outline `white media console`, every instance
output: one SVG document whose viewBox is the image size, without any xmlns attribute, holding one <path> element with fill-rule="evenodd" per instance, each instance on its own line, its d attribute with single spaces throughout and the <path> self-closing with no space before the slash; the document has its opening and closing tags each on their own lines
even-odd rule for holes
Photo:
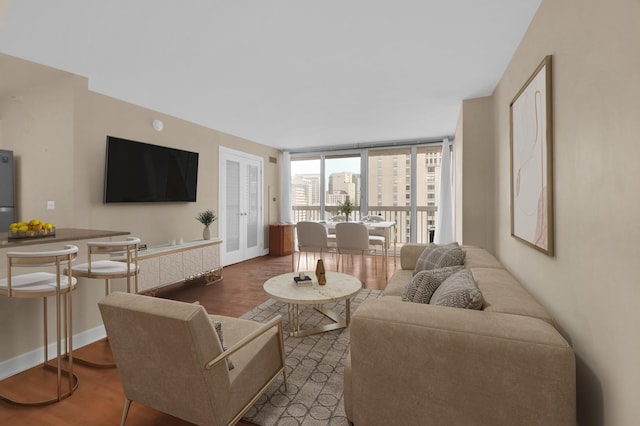
<svg viewBox="0 0 640 426">
<path fill-rule="evenodd" d="M 175 245 L 165 245 L 147 248 L 138 252 L 138 258 L 140 270 L 138 292 L 145 292 L 182 281 L 203 277 L 208 284 L 218 281 L 222 279 L 221 246 L 222 240 L 217 239 L 197 240 Z"/>
</svg>

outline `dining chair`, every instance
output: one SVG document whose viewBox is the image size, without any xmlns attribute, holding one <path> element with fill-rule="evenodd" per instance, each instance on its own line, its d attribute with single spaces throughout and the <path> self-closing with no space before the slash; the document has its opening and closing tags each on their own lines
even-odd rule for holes
<svg viewBox="0 0 640 426">
<path fill-rule="evenodd" d="M 369 233 L 366 225 L 357 222 L 336 223 L 337 251 L 338 255 L 337 264 L 337 271 L 339 269 L 341 258 L 343 254 L 352 255 L 357 254 L 361 255 L 362 261 L 362 270 L 366 270 L 365 265 L 365 261 L 364 254 L 373 254 L 376 250 L 371 248 L 369 242 Z M 376 273 L 377 271 L 377 261 L 374 255 L 374 260 L 376 263 Z M 344 261 L 343 263 L 343 272 L 344 270 Z"/>
<path fill-rule="evenodd" d="M 369 228 L 368 232 L 369 234 L 369 244 L 375 247 L 380 247 L 381 251 L 384 251 L 385 246 L 387 243 L 387 233 L 385 229 Z M 383 216 L 373 215 L 369 215 L 362 218 L 362 222 L 370 222 L 368 223 L 377 222 L 383 222 L 384 220 Z"/>
<path fill-rule="evenodd" d="M 299 252 L 297 266 L 297 270 L 299 271 L 300 258 L 304 250 L 306 257 L 307 268 L 308 266 L 308 252 L 319 253 L 322 260 L 323 256 L 323 253 L 328 252 L 335 251 L 335 244 L 329 241 L 327 228 L 323 223 L 308 221 L 297 222 L 296 228 L 298 243 L 298 248 Z"/>
<path fill-rule="evenodd" d="M 60 250 L 33 252 L 7 252 L 7 278 L 0 279 L 0 294 L 12 298 L 42 298 L 43 302 L 44 332 L 44 362 L 42 366 L 46 369 L 52 367 L 49 363 L 48 319 L 47 298 L 55 297 L 56 363 L 55 361 L 56 380 L 55 395 L 49 395 L 51 388 L 43 383 L 38 393 L 31 398 L 19 399 L 3 395 L 0 398 L 17 405 L 38 406 L 58 402 L 72 394 L 78 385 L 78 379 L 73 370 L 73 356 L 72 301 L 71 292 L 76 289 L 76 279 L 70 275 L 64 273 L 62 268 L 66 265 L 69 269 L 78 252 L 78 247 L 74 245 L 66 245 Z M 14 269 L 20 267 L 35 268 L 55 268 L 55 273 L 43 270 L 21 274 L 16 274 Z M 68 382 L 68 389 L 63 391 L 62 380 L 63 375 L 67 376 Z M 25 323 L 13 324 L 18 327 L 24 327 Z M 63 367 L 63 359 L 66 359 L 66 367 Z M 64 341 L 62 334 L 64 329 Z"/>
</svg>

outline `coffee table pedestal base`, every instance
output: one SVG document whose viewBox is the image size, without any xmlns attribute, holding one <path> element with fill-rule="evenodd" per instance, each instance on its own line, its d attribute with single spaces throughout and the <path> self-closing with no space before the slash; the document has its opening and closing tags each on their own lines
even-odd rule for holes
<svg viewBox="0 0 640 426">
<path fill-rule="evenodd" d="M 303 330 L 300 329 L 300 325 L 299 314 L 300 304 L 288 303 L 289 335 L 295 337 L 304 337 L 309 335 L 318 334 L 323 332 L 345 328 L 349 325 L 350 319 L 350 299 L 346 299 L 345 302 L 345 317 L 341 316 L 334 311 L 321 304 L 314 305 L 315 309 L 327 317 L 334 321 L 334 323 L 324 325 L 309 329 Z"/>
</svg>

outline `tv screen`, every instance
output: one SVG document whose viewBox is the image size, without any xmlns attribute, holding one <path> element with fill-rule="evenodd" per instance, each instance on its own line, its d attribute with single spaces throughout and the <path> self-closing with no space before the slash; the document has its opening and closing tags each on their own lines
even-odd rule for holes
<svg viewBox="0 0 640 426">
<path fill-rule="evenodd" d="M 105 174 L 104 203 L 154 202 L 196 202 L 198 162 L 198 153 L 123 139 L 107 135 Z"/>
</svg>

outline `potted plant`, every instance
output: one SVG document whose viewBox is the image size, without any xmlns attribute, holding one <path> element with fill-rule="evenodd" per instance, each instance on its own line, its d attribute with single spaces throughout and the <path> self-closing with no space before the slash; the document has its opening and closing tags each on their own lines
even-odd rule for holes
<svg viewBox="0 0 640 426">
<path fill-rule="evenodd" d="M 209 226 L 214 222 L 217 218 L 215 211 L 209 209 L 199 213 L 196 217 L 197 220 L 204 225 L 203 235 L 203 239 L 208 240 L 211 238 L 211 234 Z"/>
<path fill-rule="evenodd" d="M 353 210 L 355 208 L 348 197 L 347 198 L 344 203 L 342 203 L 338 201 L 338 210 L 337 210 L 339 214 L 343 214 L 345 215 L 345 219 L 348 223 L 349 219 L 349 216 Z"/>
</svg>

